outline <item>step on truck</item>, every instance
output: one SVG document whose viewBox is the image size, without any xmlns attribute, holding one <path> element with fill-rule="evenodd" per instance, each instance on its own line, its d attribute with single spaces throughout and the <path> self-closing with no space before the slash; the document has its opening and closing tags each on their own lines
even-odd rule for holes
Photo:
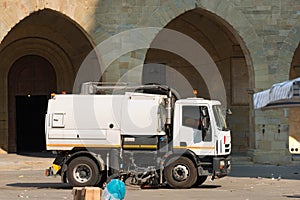
<svg viewBox="0 0 300 200">
<path fill-rule="evenodd" d="M 45 123 L 46 135 L 46 144 L 47 150 L 55 152 L 56 157 L 51 167 L 46 170 L 46 175 L 60 175 L 62 182 L 67 182 L 74 186 L 99 186 L 113 178 L 121 178 L 133 184 L 144 186 L 158 186 L 166 184 L 173 188 L 189 188 L 195 185 L 200 185 L 206 180 L 208 176 L 221 178 L 229 173 L 231 168 L 231 137 L 219 101 L 195 98 L 178 99 L 175 92 L 166 86 L 154 85 L 131 86 L 119 84 L 112 86 L 106 84 L 89 82 L 82 85 L 81 94 L 52 94 L 49 100 Z"/>
</svg>

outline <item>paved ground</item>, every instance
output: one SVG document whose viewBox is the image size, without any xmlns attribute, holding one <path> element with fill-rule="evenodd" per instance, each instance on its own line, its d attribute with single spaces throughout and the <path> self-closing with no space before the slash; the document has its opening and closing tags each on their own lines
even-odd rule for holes
<svg viewBox="0 0 300 200">
<path fill-rule="evenodd" d="M 233 167 L 232 172 L 230 176 L 217 180 L 211 181 L 207 180 L 202 186 L 186 190 L 177 190 L 164 188 L 160 189 L 152 189 L 142 190 L 136 187 L 131 186 L 127 186 L 126 199 L 130 200 L 147 199 L 151 200 L 156 199 L 219 199 L 238 200 L 265 199 L 263 200 L 284 199 L 288 200 L 295 199 L 300 199 L 300 191 L 299 187 L 300 181 L 300 165 L 279 166 L 263 165 L 241 165 L 236 163 Z M 0 155 L 0 200 L 13 199 L 73 199 L 71 192 L 73 188 L 67 184 L 60 183 L 60 177 L 45 177 L 43 169 L 49 166 L 54 158 L 42 157 L 23 156 L 12 154 Z"/>
</svg>

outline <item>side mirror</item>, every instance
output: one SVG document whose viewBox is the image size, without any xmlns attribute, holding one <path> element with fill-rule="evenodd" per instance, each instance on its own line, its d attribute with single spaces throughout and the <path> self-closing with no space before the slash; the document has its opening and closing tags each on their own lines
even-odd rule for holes
<svg viewBox="0 0 300 200">
<path fill-rule="evenodd" d="M 204 125 L 204 129 L 207 131 L 209 129 L 210 123 L 210 118 L 208 116 L 204 118 L 206 119 L 203 121 L 205 121 Z"/>
<path fill-rule="evenodd" d="M 208 115 L 207 110 L 207 108 L 201 108 L 201 113 L 203 117 L 206 117 Z"/>
</svg>

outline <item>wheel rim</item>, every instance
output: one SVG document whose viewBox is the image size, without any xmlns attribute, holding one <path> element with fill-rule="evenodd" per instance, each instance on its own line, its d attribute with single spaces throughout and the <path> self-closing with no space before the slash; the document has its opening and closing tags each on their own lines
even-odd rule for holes
<svg viewBox="0 0 300 200">
<path fill-rule="evenodd" d="M 189 175 L 189 171 L 187 167 L 188 166 L 182 165 L 177 165 L 173 168 L 172 172 L 173 176 L 176 181 L 183 181 L 187 179 Z"/>
<path fill-rule="evenodd" d="M 79 164 L 75 166 L 73 172 L 73 176 L 76 181 L 81 183 L 85 183 L 89 181 L 91 179 L 92 175 L 92 171 L 91 167 L 85 164 Z"/>
</svg>

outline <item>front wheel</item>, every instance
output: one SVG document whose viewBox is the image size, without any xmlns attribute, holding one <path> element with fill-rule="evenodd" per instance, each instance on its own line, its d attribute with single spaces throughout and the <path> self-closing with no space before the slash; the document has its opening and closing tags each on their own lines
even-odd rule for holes
<svg viewBox="0 0 300 200">
<path fill-rule="evenodd" d="M 196 183 L 197 179 L 197 172 L 196 168 L 194 164 L 189 158 L 185 157 L 179 157 L 171 159 L 168 163 L 166 167 L 164 170 L 164 176 L 169 186 L 180 189 L 189 188 L 193 186 Z"/>
<path fill-rule="evenodd" d="M 78 157 L 73 160 L 70 163 L 67 170 L 67 178 L 69 182 L 72 186 L 78 187 L 91 186 L 95 186 L 99 183 L 101 178 L 100 173 L 98 167 L 95 162 L 91 159 L 87 157 Z"/>
<path fill-rule="evenodd" d="M 196 184 L 195 182 L 195 186 L 200 186 L 201 185 L 206 181 L 207 177 L 208 176 L 199 176 L 197 179 Z"/>
</svg>

